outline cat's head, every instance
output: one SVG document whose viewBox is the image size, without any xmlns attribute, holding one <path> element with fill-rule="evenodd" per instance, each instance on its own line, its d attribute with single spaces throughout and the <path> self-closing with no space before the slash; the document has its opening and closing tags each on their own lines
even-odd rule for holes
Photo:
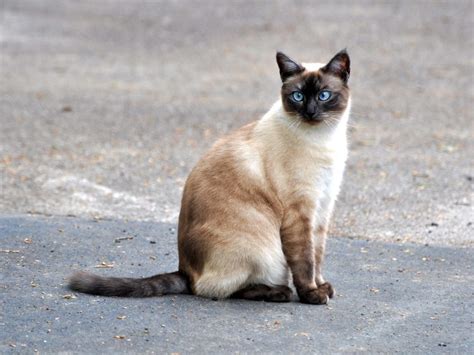
<svg viewBox="0 0 474 355">
<path fill-rule="evenodd" d="M 281 52 L 277 52 L 276 57 L 280 72 L 282 82 L 281 97 L 283 107 L 287 114 L 303 121 L 311 125 L 316 125 L 324 121 L 334 121 L 339 119 L 345 111 L 349 104 L 350 96 L 349 88 L 347 83 L 350 75 L 350 58 L 346 51 L 343 50 L 338 53 L 326 64 L 300 64 Z"/>
</svg>

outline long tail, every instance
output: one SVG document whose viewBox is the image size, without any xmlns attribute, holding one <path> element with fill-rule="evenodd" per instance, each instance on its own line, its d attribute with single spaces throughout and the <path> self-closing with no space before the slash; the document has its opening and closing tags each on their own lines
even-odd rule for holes
<svg viewBox="0 0 474 355">
<path fill-rule="evenodd" d="M 69 280 L 69 289 L 76 291 L 95 295 L 128 297 L 147 297 L 158 296 L 168 294 L 186 294 L 190 293 L 187 277 L 178 271 L 172 273 L 160 274 L 146 278 L 128 278 L 104 277 L 84 272 L 75 273 Z"/>
</svg>

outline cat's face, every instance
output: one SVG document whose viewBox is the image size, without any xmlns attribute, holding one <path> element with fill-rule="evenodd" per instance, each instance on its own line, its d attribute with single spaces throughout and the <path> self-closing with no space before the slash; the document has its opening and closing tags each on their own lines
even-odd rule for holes
<svg viewBox="0 0 474 355">
<path fill-rule="evenodd" d="M 345 49 L 337 54 L 324 66 L 313 71 L 311 67 L 305 68 L 303 65 L 296 62 L 281 52 L 277 52 L 277 62 L 280 70 L 280 74 L 283 84 L 281 90 L 281 97 L 284 109 L 291 116 L 295 116 L 308 124 L 315 125 L 326 120 L 329 121 L 335 121 L 340 117 L 347 107 L 349 99 L 349 89 L 347 84 L 350 73 L 350 59 Z"/>
</svg>

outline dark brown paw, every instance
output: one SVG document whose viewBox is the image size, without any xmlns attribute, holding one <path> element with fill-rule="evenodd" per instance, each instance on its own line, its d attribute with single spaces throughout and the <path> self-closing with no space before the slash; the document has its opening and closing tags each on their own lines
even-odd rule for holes
<svg viewBox="0 0 474 355">
<path fill-rule="evenodd" d="M 292 291 L 289 287 L 285 286 L 279 286 L 271 287 L 266 285 L 260 284 L 255 285 L 250 285 L 236 292 L 229 297 L 236 298 L 252 300 L 257 301 L 280 302 L 290 302 L 292 293 Z"/>
<path fill-rule="evenodd" d="M 318 288 L 316 289 L 312 289 L 299 294 L 300 300 L 303 303 L 316 304 L 320 305 L 323 304 L 327 304 L 328 300 L 329 297 L 327 291 L 324 289 Z"/>
<path fill-rule="evenodd" d="M 329 298 L 333 298 L 333 297 L 335 293 L 334 289 L 330 283 L 329 282 L 325 282 L 325 283 L 318 286 L 318 289 L 324 290 L 328 296 Z"/>
<path fill-rule="evenodd" d="M 292 291 L 289 287 L 285 286 L 279 286 L 274 288 L 268 293 L 266 301 L 273 302 L 290 302 L 292 293 Z"/>
</svg>

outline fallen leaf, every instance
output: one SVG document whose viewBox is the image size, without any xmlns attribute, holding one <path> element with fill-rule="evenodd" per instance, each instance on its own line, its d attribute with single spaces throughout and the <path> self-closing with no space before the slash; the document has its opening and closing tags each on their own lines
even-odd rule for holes
<svg viewBox="0 0 474 355">
<path fill-rule="evenodd" d="M 113 268 L 114 266 L 114 264 L 113 263 L 101 262 L 101 263 L 95 266 L 95 268 Z"/>
<path fill-rule="evenodd" d="M 430 176 L 429 174 L 425 172 L 421 172 L 414 170 L 412 172 L 412 176 L 415 177 L 425 178 L 429 178 Z"/>
<path fill-rule="evenodd" d="M 299 333 L 295 333 L 294 336 L 304 336 L 308 338 L 309 338 L 309 334 L 305 332 L 301 332 Z"/>
<path fill-rule="evenodd" d="M 7 253 L 20 253 L 20 250 L 14 250 L 4 249 L 0 249 L 0 252 Z"/>
</svg>

